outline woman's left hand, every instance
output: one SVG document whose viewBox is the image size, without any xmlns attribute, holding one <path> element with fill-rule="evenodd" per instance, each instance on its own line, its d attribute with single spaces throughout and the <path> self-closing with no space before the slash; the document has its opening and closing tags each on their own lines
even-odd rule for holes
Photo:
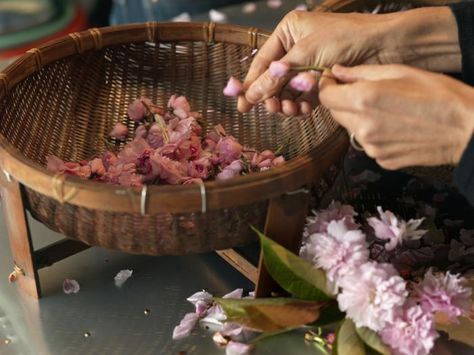
<svg viewBox="0 0 474 355">
<path fill-rule="evenodd" d="M 349 68 L 335 65 L 330 72 L 326 72 L 320 82 L 320 92 L 319 97 L 322 104 L 330 110 L 335 120 L 352 133 L 368 155 L 376 160 L 379 165 L 387 169 L 396 169 L 412 166 L 429 166 L 458 163 L 474 131 L 474 89 L 445 75 L 433 73 L 402 65 L 363 65 Z"/>
</svg>

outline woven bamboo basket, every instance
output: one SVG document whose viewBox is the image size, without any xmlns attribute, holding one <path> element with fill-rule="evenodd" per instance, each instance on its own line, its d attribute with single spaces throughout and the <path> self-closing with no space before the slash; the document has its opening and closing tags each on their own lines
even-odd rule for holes
<svg viewBox="0 0 474 355">
<path fill-rule="evenodd" d="M 343 13 L 354 12 L 362 12 L 385 13 L 401 11 L 420 7 L 435 6 L 441 6 L 456 2 L 458 0 L 325 0 L 313 10 L 324 12 L 339 12 Z M 449 166 L 426 167 L 413 167 L 404 169 L 405 172 L 420 178 L 430 179 L 450 183 L 453 177 L 454 166 Z"/>
<path fill-rule="evenodd" d="M 0 73 L 0 166 L 6 176 L 21 183 L 26 208 L 32 216 L 53 230 L 90 245 L 96 245 L 128 252 L 154 255 L 195 253 L 244 245 L 256 239 L 248 225 L 263 226 L 269 200 L 317 180 L 342 157 L 347 146 L 347 135 L 331 118 L 327 111 L 319 107 L 309 116 L 301 120 L 270 115 L 260 105 L 245 115 L 237 112 L 235 100 L 223 97 L 222 90 L 230 74 L 243 79 L 250 65 L 252 50 L 261 46 L 269 35 L 256 29 L 210 23 L 203 24 L 147 23 L 94 29 L 70 35 L 29 51 Z M 203 135 L 219 122 L 231 134 L 245 144 L 260 149 L 276 149 L 281 146 L 288 163 L 281 167 L 223 182 L 210 181 L 203 185 L 151 186 L 142 189 L 114 186 L 62 175 L 54 175 L 45 168 L 47 155 L 54 154 L 68 161 L 78 161 L 99 155 L 106 149 L 104 139 L 115 123 L 121 121 L 133 130 L 135 125 L 126 115 L 128 103 L 143 94 L 162 105 L 174 93 L 188 96 L 193 109 L 203 114 Z"/>
</svg>

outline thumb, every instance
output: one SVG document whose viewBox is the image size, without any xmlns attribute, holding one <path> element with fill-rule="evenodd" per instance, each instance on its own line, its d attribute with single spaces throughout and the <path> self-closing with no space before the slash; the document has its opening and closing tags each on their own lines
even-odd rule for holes
<svg viewBox="0 0 474 355">
<path fill-rule="evenodd" d="M 332 67 L 332 73 L 337 80 L 344 83 L 350 83 L 358 81 L 374 81 L 390 79 L 396 79 L 407 76 L 411 70 L 408 66 L 394 64 L 390 65 L 360 65 L 352 67 L 348 67 L 337 64 Z"/>
</svg>

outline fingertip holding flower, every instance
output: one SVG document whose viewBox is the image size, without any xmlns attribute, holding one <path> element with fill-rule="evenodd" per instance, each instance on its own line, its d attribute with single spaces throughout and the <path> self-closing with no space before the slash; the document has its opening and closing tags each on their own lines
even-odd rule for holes
<svg viewBox="0 0 474 355">
<path fill-rule="evenodd" d="M 301 92 L 308 92 L 312 90 L 312 89 L 317 83 L 316 75 L 314 73 L 310 72 L 303 72 L 299 73 L 294 77 L 290 80 L 290 86 L 294 89 Z"/>
<path fill-rule="evenodd" d="M 242 93 L 243 93 L 243 85 L 239 80 L 232 76 L 231 76 L 228 81 L 226 86 L 223 90 L 223 94 L 226 96 L 231 97 L 236 97 Z"/>
<path fill-rule="evenodd" d="M 280 78 L 286 76 L 289 72 L 291 68 L 289 64 L 285 62 L 281 61 L 274 61 L 270 63 L 269 69 L 270 75 L 275 78 Z"/>
</svg>

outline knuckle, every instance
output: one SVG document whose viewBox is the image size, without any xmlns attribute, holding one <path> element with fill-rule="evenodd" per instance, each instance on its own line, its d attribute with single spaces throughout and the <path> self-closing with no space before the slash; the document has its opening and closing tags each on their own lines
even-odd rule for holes
<svg viewBox="0 0 474 355">
<path fill-rule="evenodd" d="M 372 86 L 368 86 L 364 85 L 357 93 L 354 97 L 354 105 L 357 110 L 361 111 L 365 111 L 373 107 L 377 103 L 379 96 L 378 91 L 373 88 Z"/>
</svg>

